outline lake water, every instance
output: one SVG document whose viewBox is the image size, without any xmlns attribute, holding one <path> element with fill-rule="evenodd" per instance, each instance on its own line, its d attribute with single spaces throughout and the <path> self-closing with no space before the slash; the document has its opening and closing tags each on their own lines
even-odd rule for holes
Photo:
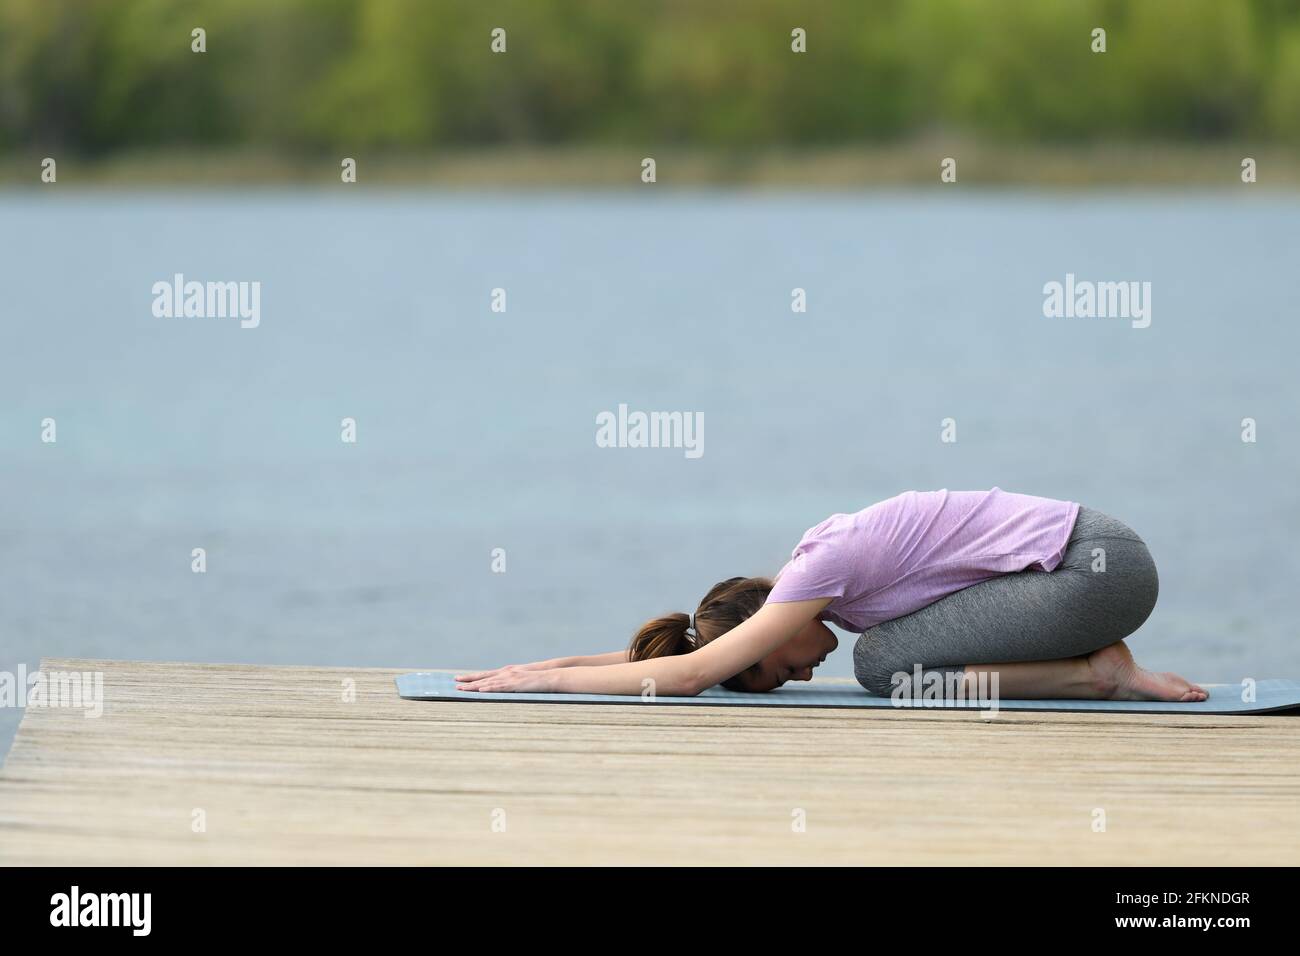
<svg viewBox="0 0 1300 956">
<path fill-rule="evenodd" d="M 78 193 L 62 187 L 0 195 L 0 670 L 52 656 L 400 667 L 475 667 L 620 648 L 644 617 L 693 605 L 722 576 L 776 572 L 809 525 L 907 489 L 991 487 L 1076 500 L 1118 516 L 1146 537 L 1162 573 L 1161 603 L 1131 644 L 1141 662 L 1203 680 L 1300 676 L 1294 591 L 1300 576 L 1300 387 L 1295 276 L 1300 258 L 1300 199 L 1273 195 L 983 194 L 788 194 L 646 191 L 622 194 L 253 193 Z M 152 285 L 178 272 L 190 279 L 261 282 L 261 325 L 243 330 L 233 318 L 154 318 Z M 1126 319 L 1044 318 L 1043 285 L 1066 278 L 1151 281 L 1151 326 L 1138 330 Z M 619 407 L 704 414 L 704 451 L 597 447 L 595 417 Z M 6 749 L 21 712 L 0 709 L 0 752 Z M 851 674 L 849 639 L 821 672 Z M 791 312 L 792 288 L 807 289 L 808 312 Z M 206 548 L 207 573 L 191 573 L 191 550 Z M 340 441 L 342 418 L 357 420 L 356 444 Z M 506 312 L 490 310 L 492 289 L 506 289 Z M 56 420 L 57 442 L 40 441 L 44 418 Z M 1240 440 L 1245 417 L 1257 421 L 1257 442 Z M 940 441 L 943 419 L 955 419 L 957 442 Z M 505 549 L 506 573 L 492 572 L 495 548 Z"/>
</svg>

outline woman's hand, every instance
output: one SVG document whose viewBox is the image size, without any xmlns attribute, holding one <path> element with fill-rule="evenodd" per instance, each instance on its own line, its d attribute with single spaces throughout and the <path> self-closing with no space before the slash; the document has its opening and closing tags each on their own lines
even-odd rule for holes
<svg viewBox="0 0 1300 956">
<path fill-rule="evenodd" d="M 571 667 L 604 665 L 627 662 L 627 650 L 620 650 L 603 654 L 554 658 L 526 664 L 511 665 L 480 671 L 456 675 L 456 680 L 476 680 L 507 671 L 517 671 L 521 670 L 540 671 Z"/>
<path fill-rule="evenodd" d="M 523 671 L 538 671 L 550 669 L 559 666 L 552 661 L 542 661 L 526 664 L 507 665 L 475 672 L 469 672 L 455 675 L 456 681 L 472 681 L 481 679 L 506 672 Z"/>
<path fill-rule="evenodd" d="M 480 692 L 551 692 L 554 688 L 554 674 L 552 669 L 539 669 L 534 665 L 510 665 L 496 669 L 455 676 L 457 690 Z"/>
</svg>

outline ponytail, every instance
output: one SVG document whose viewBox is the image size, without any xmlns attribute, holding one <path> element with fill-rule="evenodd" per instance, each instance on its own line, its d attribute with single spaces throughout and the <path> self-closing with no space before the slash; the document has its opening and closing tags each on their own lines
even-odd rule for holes
<svg viewBox="0 0 1300 956">
<path fill-rule="evenodd" d="M 631 662 L 685 654 L 696 650 L 742 623 L 763 606 L 774 585 L 772 579 L 735 577 L 719 583 L 709 590 L 693 616 L 681 612 L 667 614 L 648 621 L 638 630 L 629 645 L 627 659 Z M 743 690 L 737 675 L 722 683 L 734 690 Z"/>
<path fill-rule="evenodd" d="M 637 661 L 686 654 L 696 649 L 696 644 L 691 638 L 689 614 L 681 613 L 670 613 L 646 622 L 633 637 L 628 650 L 628 661 Z"/>
</svg>

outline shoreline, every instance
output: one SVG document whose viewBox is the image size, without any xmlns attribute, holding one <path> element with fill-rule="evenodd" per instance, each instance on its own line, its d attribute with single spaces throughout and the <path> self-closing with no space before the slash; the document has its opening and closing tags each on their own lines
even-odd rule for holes
<svg viewBox="0 0 1300 956">
<path fill-rule="evenodd" d="M 1073 146 L 999 145 L 946 139 L 889 145 L 803 149 L 706 150 L 675 146 L 634 148 L 594 147 L 510 147 L 411 154 L 355 151 L 357 185 L 398 188 L 609 189 L 641 187 L 641 160 L 648 155 L 656 159 L 656 187 L 692 187 L 797 190 L 866 190 L 937 185 L 1062 190 L 1155 188 L 1163 190 L 1206 188 L 1300 191 L 1300 150 L 1275 144 L 1255 149 L 1239 143 L 1210 146 L 1163 143 L 1116 143 Z M 144 186 L 225 187 L 341 185 L 341 154 L 298 155 L 233 149 L 125 153 L 95 158 L 30 151 L 0 155 L 0 187 L 42 187 L 41 162 L 46 155 L 54 154 L 58 185 L 101 188 Z M 1256 160 L 1258 180 L 1248 185 L 1241 180 L 1241 162 L 1246 155 Z M 957 159 L 957 182 L 942 183 L 939 163 L 949 157 Z"/>
</svg>

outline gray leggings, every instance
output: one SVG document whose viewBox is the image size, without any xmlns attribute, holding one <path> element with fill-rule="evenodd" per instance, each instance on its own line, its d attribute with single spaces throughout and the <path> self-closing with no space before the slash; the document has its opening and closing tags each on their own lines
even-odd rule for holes
<svg viewBox="0 0 1300 956">
<path fill-rule="evenodd" d="M 890 696 L 898 671 L 912 676 L 914 665 L 920 665 L 923 674 L 938 672 L 948 688 L 950 674 L 960 675 L 966 665 L 1061 659 L 1084 655 L 1121 640 L 1141 626 L 1156 605 L 1159 578 L 1152 558 L 1139 536 L 1120 521 L 1081 506 L 1061 564 L 1052 572 L 1028 571 L 1007 574 L 970 586 L 908 615 L 879 624 L 863 632 L 854 648 L 855 675 L 864 688 L 875 695 Z"/>
</svg>

